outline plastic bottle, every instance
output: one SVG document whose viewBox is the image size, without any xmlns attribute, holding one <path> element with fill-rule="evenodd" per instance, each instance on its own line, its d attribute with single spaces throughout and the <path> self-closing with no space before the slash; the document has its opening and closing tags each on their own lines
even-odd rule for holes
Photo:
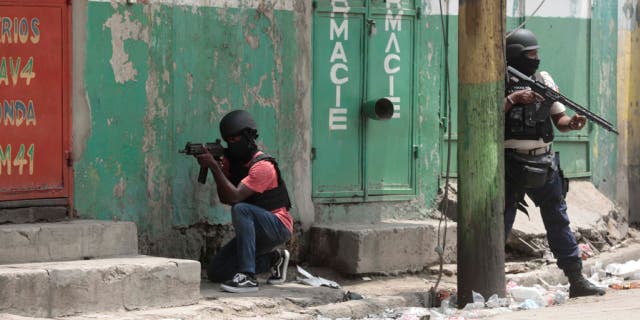
<svg viewBox="0 0 640 320">
<path fill-rule="evenodd" d="M 609 264 L 605 269 L 606 272 L 610 274 L 624 278 L 629 277 L 640 271 L 640 260 L 635 261 L 631 260 L 623 264 L 615 263 Z"/>
<path fill-rule="evenodd" d="M 531 300 L 535 302 L 538 306 L 543 307 L 547 306 L 548 302 L 543 296 L 541 291 L 534 287 L 529 287 L 517 286 L 512 288 L 509 292 L 513 299 L 518 302 L 522 302 L 526 300 Z"/>
</svg>

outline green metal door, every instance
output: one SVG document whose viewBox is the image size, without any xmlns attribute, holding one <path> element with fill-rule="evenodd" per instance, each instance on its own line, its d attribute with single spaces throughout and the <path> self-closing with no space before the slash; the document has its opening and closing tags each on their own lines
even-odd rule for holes
<svg viewBox="0 0 640 320">
<path fill-rule="evenodd" d="M 324 198 L 333 201 L 359 201 L 393 199 L 414 195 L 414 154 L 415 128 L 414 111 L 414 50 L 415 22 L 418 14 L 413 0 L 384 0 L 339 1 L 321 0 L 314 3 L 313 68 L 313 195 L 320 200 Z M 374 120 L 363 115 L 362 106 L 365 102 L 387 98 L 393 105 L 393 116 L 387 120 Z"/>
<path fill-rule="evenodd" d="M 314 16 L 313 77 L 313 133 L 314 145 L 312 150 L 313 164 L 313 187 L 314 195 L 329 197 L 351 197 L 363 195 L 362 172 L 359 168 L 362 161 L 361 140 L 362 123 L 360 117 L 360 108 L 363 92 L 363 75 L 364 38 L 360 37 L 364 33 L 365 21 L 365 12 L 364 1 L 352 1 L 348 3 L 334 2 L 333 9 L 330 0 L 319 2 Z"/>
<path fill-rule="evenodd" d="M 394 114 L 390 121 L 367 121 L 365 136 L 366 150 L 366 173 L 368 193 L 372 195 L 407 194 L 412 193 L 413 162 L 414 158 L 412 140 L 413 108 L 414 62 L 414 28 L 415 12 L 411 2 L 406 0 L 396 4 L 381 0 L 372 0 L 368 22 L 371 26 L 368 42 L 367 84 L 366 101 L 387 97 L 394 105 Z"/>
</svg>

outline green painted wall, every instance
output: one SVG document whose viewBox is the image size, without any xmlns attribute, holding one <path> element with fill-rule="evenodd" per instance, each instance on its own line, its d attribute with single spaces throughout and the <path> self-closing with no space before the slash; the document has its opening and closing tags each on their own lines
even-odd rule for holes
<svg viewBox="0 0 640 320">
<path fill-rule="evenodd" d="M 615 125 L 617 121 L 617 53 L 618 45 L 617 41 L 618 11 L 617 1 L 595 0 L 592 7 L 591 32 L 590 98 L 591 110 L 605 118 Z M 616 184 L 618 136 L 596 127 L 591 133 L 590 137 L 593 144 L 592 150 L 593 172 L 592 181 L 596 187 L 611 199 L 616 199 Z"/>
<path fill-rule="evenodd" d="M 304 184 L 295 181 L 304 179 L 305 165 L 297 162 L 308 158 L 308 124 L 304 112 L 299 111 L 305 94 L 300 69 L 307 57 L 308 45 L 292 26 L 305 30 L 300 18 L 306 9 L 301 7 L 299 12 L 260 7 L 255 9 L 168 6 L 160 4 L 146 5 L 122 5 L 100 2 L 89 2 L 87 10 L 85 84 L 90 116 L 90 126 L 86 142 L 80 147 L 82 154 L 75 164 L 75 208 L 82 218 L 136 221 L 141 238 L 160 239 L 175 226 L 187 226 L 206 221 L 212 224 L 229 223 L 228 207 L 218 204 L 211 175 L 206 185 L 199 185 L 196 180 L 198 169 L 196 160 L 176 153 L 187 141 L 196 142 L 212 141 L 219 137 L 218 122 L 222 115 L 232 109 L 245 108 L 254 115 L 259 125 L 260 143 L 267 152 L 278 158 L 287 184 L 304 192 Z M 292 190 L 292 197 L 297 200 L 298 190 Z M 294 209 L 292 214 L 299 220 L 298 210 Z"/>
<path fill-rule="evenodd" d="M 196 182 L 197 166 L 194 160 L 176 153 L 188 141 L 211 141 L 218 137 L 218 122 L 222 114 L 233 108 L 247 108 L 255 115 L 261 128 L 260 141 L 266 150 L 278 158 L 295 203 L 294 218 L 305 226 L 315 222 L 371 222 L 389 218 L 423 218 L 433 212 L 446 161 L 446 130 L 444 55 L 441 22 L 432 1 L 416 1 L 422 11 L 416 22 L 414 108 L 418 154 L 415 166 L 415 195 L 403 200 L 381 197 L 377 203 L 313 203 L 311 196 L 312 98 L 312 11 L 310 2 L 297 2 L 286 10 L 261 6 L 254 8 L 223 8 L 167 5 L 159 3 L 130 5 L 89 1 L 86 10 L 86 25 L 77 26 L 86 32 L 83 95 L 86 96 L 87 114 L 81 123 L 74 121 L 74 136 L 83 137 L 74 141 L 75 173 L 75 207 L 80 217 L 136 221 L 142 238 L 158 243 L 176 229 L 201 223 L 224 224 L 229 222 L 228 207 L 217 204 L 213 183 L 202 186 Z M 540 36 L 542 67 L 552 73 L 564 94 L 589 107 L 609 120 L 616 120 L 615 107 L 609 105 L 616 99 L 615 58 L 616 6 L 596 0 L 592 19 L 533 17 L 528 26 Z M 606 180 L 616 171 L 615 139 L 609 134 L 592 126 L 589 137 L 575 133 L 559 136 L 563 166 L 577 176 L 591 176 L 595 184 L 608 194 L 615 193 L 615 183 Z M 452 115 L 457 115 L 457 15 L 444 15 L 449 35 Z M 507 25 L 512 29 L 522 18 L 509 18 Z M 452 155 L 454 172 L 456 155 L 454 147 Z M 456 120 L 450 130 L 457 132 Z"/>
</svg>

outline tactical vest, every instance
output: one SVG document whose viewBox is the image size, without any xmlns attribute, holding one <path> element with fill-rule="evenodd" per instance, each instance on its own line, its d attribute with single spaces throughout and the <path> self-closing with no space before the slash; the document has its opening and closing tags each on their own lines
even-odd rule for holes
<svg viewBox="0 0 640 320">
<path fill-rule="evenodd" d="M 237 187 L 242 179 L 248 175 L 250 168 L 258 162 L 263 160 L 271 162 L 273 164 L 277 174 L 278 185 L 276 188 L 268 190 L 262 193 L 255 193 L 243 201 L 244 202 L 264 208 L 265 210 L 272 211 L 279 208 L 285 207 L 287 210 L 291 208 L 291 203 L 285 183 L 281 176 L 279 168 L 274 158 L 265 154 L 261 154 L 252 159 L 247 166 L 238 164 L 230 161 L 230 175 L 229 180 Z"/>
<path fill-rule="evenodd" d="M 545 142 L 551 142 L 554 137 L 553 125 L 550 112 L 550 107 L 553 102 L 545 100 L 545 101 L 524 105 L 520 104 L 513 105 L 509 111 L 505 114 L 505 140 L 513 139 L 520 140 L 537 140 L 541 138 Z M 506 89 L 506 96 L 518 90 L 530 89 L 529 88 L 509 82 Z M 537 79 L 542 77 L 537 72 L 535 76 Z"/>
</svg>

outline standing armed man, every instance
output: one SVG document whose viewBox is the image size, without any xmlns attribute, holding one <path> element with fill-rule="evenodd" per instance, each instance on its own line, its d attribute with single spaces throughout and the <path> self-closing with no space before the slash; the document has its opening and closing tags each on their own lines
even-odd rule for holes
<svg viewBox="0 0 640 320">
<path fill-rule="evenodd" d="M 253 292 L 259 290 L 256 274 L 266 272 L 271 268 L 272 274 L 267 282 L 271 284 L 282 284 L 286 279 L 286 272 L 289 260 L 289 251 L 275 249 L 290 239 L 293 227 L 292 219 L 288 211 L 291 205 L 286 186 L 282 178 L 277 164 L 274 158 L 259 151 L 255 140 L 258 136 L 256 123 L 250 114 L 243 110 L 234 110 L 225 115 L 220 122 L 220 133 L 228 146 L 224 151 L 224 157 L 220 162 L 208 153 L 197 156 L 200 165 L 212 171 L 217 187 L 217 192 L 221 202 L 231 206 L 232 223 L 237 235 L 220 250 L 207 267 L 208 280 L 221 283 L 221 289 L 230 292 Z"/>
<path fill-rule="evenodd" d="M 585 126 L 586 118 L 579 115 L 569 116 L 565 114 L 565 106 L 558 102 L 546 101 L 528 88 L 520 86 L 509 79 L 506 88 L 506 98 L 504 103 L 505 121 L 505 210 L 504 219 L 506 236 L 513 226 L 517 209 L 523 207 L 525 193 L 529 196 L 540 209 L 550 248 L 557 260 L 558 267 L 563 270 L 570 283 L 569 297 L 574 297 L 605 294 L 604 290 L 595 286 L 582 276 L 582 263 L 578 246 L 570 227 L 565 198 L 568 187 L 568 180 L 564 179 L 560 167 L 559 154 L 552 151 L 551 146 L 554 137 L 553 124 L 560 131 L 580 130 Z M 557 91 L 557 87 L 548 72 L 536 72 L 540 62 L 538 54 L 539 45 L 535 36 L 530 30 L 518 29 L 506 37 L 507 64 L 526 75 L 531 76 Z"/>
</svg>

